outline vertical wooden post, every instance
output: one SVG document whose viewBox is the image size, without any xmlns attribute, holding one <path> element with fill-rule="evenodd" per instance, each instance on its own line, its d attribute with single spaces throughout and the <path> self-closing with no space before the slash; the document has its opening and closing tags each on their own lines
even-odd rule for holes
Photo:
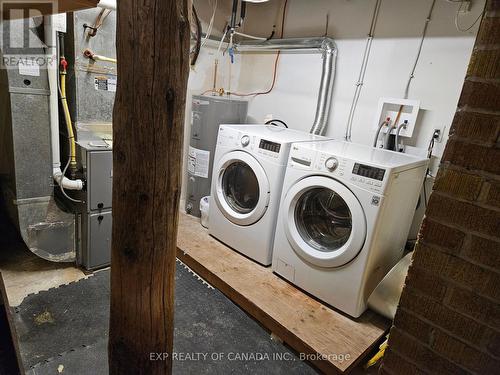
<svg viewBox="0 0 500 375">
<path fill-rule="evenodd" d="M 113 213 L 109 358 L 110 374 L 167 374 L 171 372 L 172 363 L 170 355 L 162 361 L 150 353 L 171 353 L 173 343 L 174 283 L 176 243 L 180 189 L 185 100 L 189 67 L 189 39 L 188 0 L 120 0 L 118 6 L 117 35 L 118 83 L 113 116 L 114 151 Z"/>
</svg>

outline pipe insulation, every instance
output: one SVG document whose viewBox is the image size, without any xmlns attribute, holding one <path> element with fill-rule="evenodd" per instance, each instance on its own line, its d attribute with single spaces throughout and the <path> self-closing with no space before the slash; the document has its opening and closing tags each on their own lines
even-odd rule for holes
<svg viewBox="0 0 500 375">
<path fill-rule="evenodd" d="M 47 70 L 50 94 L 49 97 L 49 114 L 51 141 L 53 179 L 61 186 L 65 189 L 74 190 L 83 190 L 83 180 L 71 180 L 65 177 L 61 171 L 59 133 L 58 83 L 58 64 L 56 43 L 57 37 L 55 28 L 53 27 L 52 16 L 44 16 L 44 32 L 46 48 L 47 64 Z"/>
<path fill-rule="evenodd" d="M 316 108 L 315 118 L 311 128 L 310 133 L 318 135 L 324 135 L 327 130 L 332 98 L 334 84 L 337 49 L 333 39 L 326 37 L 312 37 L 308 38 L 273 39 L 262 41 L 246 41 L 235 44 L 235 51 L 240 53 L 245 52 L 270 52 L 287 51 L 308 52 L 312 53 L 321 51 L 323 60 L 321 77 Z"/>
</svg>

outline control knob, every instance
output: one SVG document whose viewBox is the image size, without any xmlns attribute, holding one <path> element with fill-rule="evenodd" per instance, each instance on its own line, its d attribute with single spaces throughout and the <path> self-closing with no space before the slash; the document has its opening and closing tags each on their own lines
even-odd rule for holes
<svg viewBox="0 0 500 375">
<path fill-rule="evenodd" d="M 250 144 L 250 139 L 248 135 L 244 135 L 241 139 L 241 145 L 244 147 L 248 146 L 249 142 Z"/>
<path fill-rule="evenodd" d="M 332 156 L 325 161 L 325 166 L 329 171 L 333 171 L 337 168 L 338 164 L 338 160 Z"/>
</svg>

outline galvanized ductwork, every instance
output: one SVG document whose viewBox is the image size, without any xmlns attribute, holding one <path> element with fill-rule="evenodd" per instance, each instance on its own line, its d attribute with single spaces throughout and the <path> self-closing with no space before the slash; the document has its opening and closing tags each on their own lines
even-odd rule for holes
<svg viewBox="0 0 500 375">
<path fill-rule="evenodd" d="M 9 214 L 16 225 L 25 243 L 32 252 L 45 259 L 53 261 L 75 261 L 75 234 L 74 215 L 61 209 L 54 197 L 54 183 L 52 177 L 52 164 L 51 137 L 49 123 L 49 87 L 46 66 L 37 67 L 26 73 L 17 63 L 21 56 L 45 56 L 44 45 L 35 38 L 30 38 L 30 45 L 11 52 L 9 46 L 3 45 L 0 54 L 1 60 L 11 65 L 0 68 L 0 186 Z M 25 20 L 2 21 L 3 40 L 9 40 L 15 46 L 24 46 Z"/>
<path fill-rule="evenodd" d="M 272 39 L 263 41 L 247 41 L 236 44 L 234 49 L 238 52 L 267 51 L 271 52 L 276 51 L 292 51 L 321 52 L 323 59 L 321 79 L 317 103 L 315 119 L 310 131 L 313 134 L 324 135 L 327 129 L 332 97 L 335 74 L 335 68 L 337 49 L 332 38 L 325 37 L 313 37 L 309 38 Z"/>
</svg>

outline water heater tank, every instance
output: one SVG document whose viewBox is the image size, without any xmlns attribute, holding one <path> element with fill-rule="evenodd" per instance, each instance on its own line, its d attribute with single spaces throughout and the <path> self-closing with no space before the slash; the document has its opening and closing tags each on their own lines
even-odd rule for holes
<svg viewBox="0 0 500 375">
<path fill-rule="evenodd" d="M 201 215 L 199 207 L 201 198 L 210 194 L 210 189 L 214 154 L 216 145 L 218 130 L 220 124 L 240 124 L 245 122 L 247 116 L 248 102 L 243 100 L 225 98 L 218 96 L 210 96 L 194 95 L 192 99 L 192 108 L 190 142 L 187 158 L 187 175 L 186 204 L 185 208 L 187 213 L 199 217 Z"/>
</svg>

